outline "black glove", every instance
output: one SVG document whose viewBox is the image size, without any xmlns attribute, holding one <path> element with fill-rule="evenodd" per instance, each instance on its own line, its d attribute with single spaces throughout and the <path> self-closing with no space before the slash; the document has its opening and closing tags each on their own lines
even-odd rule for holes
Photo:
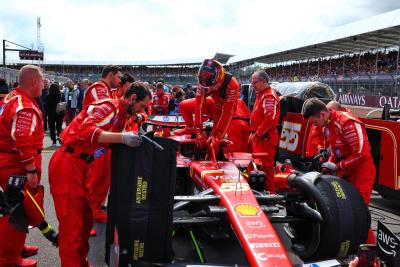
<svg viewBox="0 0 400 267">
<path fill-rule="evenodd" d="M 322 148 L 324 149 L 320 149 L 319 152 L 320 157 L 323 157 L 324 161 L 327 161 L 329 159 L 330 153 L 330 149 L 328 148 Z"/>
</svg>

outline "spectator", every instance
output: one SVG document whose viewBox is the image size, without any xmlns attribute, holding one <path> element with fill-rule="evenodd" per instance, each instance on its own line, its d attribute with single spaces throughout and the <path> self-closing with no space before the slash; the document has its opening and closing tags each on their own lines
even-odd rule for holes
<svg viewBox="0 0 400 267">
<path fill-rule="evenodd" d="M 80 83 L 78 88 L 79 90 L 78 104 L 77 107 L 79 113 L 82 109 L 82 106 L 84 95 L 86 91 L 86 90 L 89 86 L 89 80 L 87 79 L 82 79 Z"/>
<path fill-rule="evenodd" d="M 44 112 L 44 107 L 41 96 L 37 96 L 39 97 L 34 97 L 34 99 L 38 105 L 42 113 L 42 115 L 43 115 L 45 111 Z M 43 118 L 42 119 L 43 121 Z"/>
<path fill-rule="evenodd" d="M 194 98 L 195 96 L 195 91 L 194 91 L 191 83 L 187 83 L 184 88 L 185 94 L 186 95 L 185 98 L 187 99 Z"/>
<path fill-rule="evenodd" d="M 44 131 L 47 131 L 48 129 L 48 119 L 46 103 L 46 97 L 49 93 L 50 83 L 49 79 L 44 79 L 44 87 L 42 91 L 41 100 L 41 101 L 43 104 L 43 115 Z"/>
<path fill-rule="evenodd" d="M 245 102 L 247 106 L 248 104 L 248 99 L 250 87 L 251 86 L 247 85 L 245 86 L 241 86 L 240 98 L 244 101 L 244 104 Z"/>
<path fill-rule="evenodd" d="M 66 112 L 65 117 L 66 125 L 68 126 L 71 121 L 73 120 L 76 115 L 77 106 L 78 106 L 79 91 L 75 86 L 74 88 L 74 84 L 72 80 L 68 80 L 66 83 L 66 87 L 64 88 L 63 93 L 64 100 L 66 103 Z"/>
<path fill-rule="evenodd" d="M 168 106 L 169 115 L 175 115 L 179 114 L 179 105 L 185 98 L 185 93 L 183 89 L 179 86 L 175 86 L 172 90 L 172 97 L 169 101 Z"/>
<path fill-rule="evenodd" d="M 0 94 L 7 94 L 9 92 L 9 88 L 6 81 L 4 79 L 0 79 Z"/>
<path fill-rule="evenodd" d="M 19 86 L 19 83 L 17 81 L 13 83 L 13 86 L 12 90 L 13 90 Z"/>
<path fill-rule="evenodd" d="M 56 146 L 57 142 L 57 138 L 60 142 L 59 138 L 58 138 L 61 132 L 62 126 L 62 121 L 64 116 L 64 112 L 60 113 L 57 113 L 57 105 L 61 100 L 61 92 L 58 84 L 57 83 L 53 83 L 50 87 L 48 94 L 46 97 L 45 101 L 46 105 L 46 110 L 48 117 L 48 121 L 50 132 L 50 137 L 52 141 L 52 146 Z"/>
</svg>

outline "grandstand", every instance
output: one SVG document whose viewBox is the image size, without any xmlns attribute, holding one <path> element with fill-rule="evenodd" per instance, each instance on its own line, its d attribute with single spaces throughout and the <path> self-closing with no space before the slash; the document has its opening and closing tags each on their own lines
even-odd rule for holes
<svg viewBox="0 0 400 267">
<path fill-rule="evenodd" d="M 148 61 L 146 62 L 45 62 L 42 66 L 46 73 L 47 74 L 57 80 L 61 77 L 68 77 L 74 80 L 79 80 L 85 78 L 87 78 L 92 81 L 100 79 L 103 66 L 109 64 L 113 64 L 121 66 L 123 72 L 129 72 L 137 79 L 143 81 L 153 82 L 160 78 L 164 78 L 170 83 L 174 84 L 195 83 L 196 81 L 195 75 L 203 59 L 193 59 L 191 60 L 161 61 L 155 62 Z M 7 68 L 16 70 L 21 68 L 25 64 L 19 62 L 7 65 Z"/>
<path fill-rule="evenodd" d="M 225 64 L 226 68 L 237 76 L 242 83 L 248 83 L 251 72 L 256 68 L 265 67 L 273 81 L 321 81 L 327 83 L 336 91 L 340 93 L 354 93 L 370 95 L 379 95 L 396 96 L 400 95 L 400 70 L 399 66 L 400 34 L 400 9 L 334 28 L 311 36 L 307 36 L 284 43 L 261 49 L 250 54 L 234 55 L 218 53 L 213 56 Z M 110 63 L 121 65 L 124 71 L 132 74 L 139 80 L 152 82 L 161 77 L 173 84 L 196 83 L 195 76 L 202 59 L 183 60 L 148 62 L 46 62 L 42 65 L 48 75 L 55 78 L 62 77 L 69 77 L 75 80 L 87 78 L 93 81 L 99 79 L 103 66 Z M 18 69 L 24 64 L 20 62 L 7 65 L 10 69 Z M 5 74 L 3 69 L 3 77 L 10 80 Z"/>
</svg>

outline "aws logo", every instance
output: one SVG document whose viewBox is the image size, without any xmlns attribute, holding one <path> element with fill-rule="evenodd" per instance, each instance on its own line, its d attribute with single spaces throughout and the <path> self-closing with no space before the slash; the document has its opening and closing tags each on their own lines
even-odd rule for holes
<svg viewBox="0 0 400 267">
<path fill-rule="evenodd" d="M 386 255 L 392 255 L 394 258 L 396 255 L 396 253 L 398 249 L 399 244 L 395 238 L 389 235 L 380 229 L 378 231 L 377 237 L 378 241 L 378 245 Z"/>
<path fill-rule="evenodd" d="M 234 211 L 240 215 L 242 217 L 259 217 L 261 212 L 260 208 L 258 206 L 248 203 L 244 204 L 238 204 L 234 206 Z"/>
</svg>

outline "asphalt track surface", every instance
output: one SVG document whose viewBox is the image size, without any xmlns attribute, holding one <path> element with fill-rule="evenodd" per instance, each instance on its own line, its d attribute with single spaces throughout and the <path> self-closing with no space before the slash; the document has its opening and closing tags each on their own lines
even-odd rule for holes
<svg viewBox="0 0 400 267">
<path fill-rule="evenodd" d="M 400 201 L 394 201 L 382 199 L 378 194 L 374 193 L 371 199 L 372 228 L 376 230 L 377 224 L 377 220 L 380 220 L 388 226 L 395 234 L 400 234 Z M 60 266 L 60 261 L 57 248 L 53 247 L 50 242 L 45 239 L 41 234 L 39 230 L 34 228 L 35 229 L 30 229 L 30 232 L 27 238 L 27 243 L 30 245 L 38 245 L 40 249 L 38 254 L 32 257 L 38 260 L 38 266 L 51 267 L 55 267 Z M 50 147 L 51 141 L 48 135 L 48 132 L 46 132 L 44 143 L 43 159 L 42 166 L 42 183 L 45 189 L 45 196 L 44 203 L 47 221 L 57 230 L 58 228 L 58 224 L 55 213 L 53 201 L 49 191 L 48 176 L 48 166 L 50 158 L 55 149 L 55 148 Z M 102 224 L 95 224 L 95 228 L 97 231 L 97 236 L 90 238 L 90 247 L 89 260 L 92 267 L 102 267 L 107 265 L 103 263 L 105 250 L 105 233 L 106 223 Z M 294 262 L 298 262 L 297 256 L 289 252 L 289 255 Z M 289 249 L 290 243 L 287 238 L 282 240 L 285 246 Z M 285 234 L 279 229 L 277 229 L 278 235 Z"/>
</svg>

